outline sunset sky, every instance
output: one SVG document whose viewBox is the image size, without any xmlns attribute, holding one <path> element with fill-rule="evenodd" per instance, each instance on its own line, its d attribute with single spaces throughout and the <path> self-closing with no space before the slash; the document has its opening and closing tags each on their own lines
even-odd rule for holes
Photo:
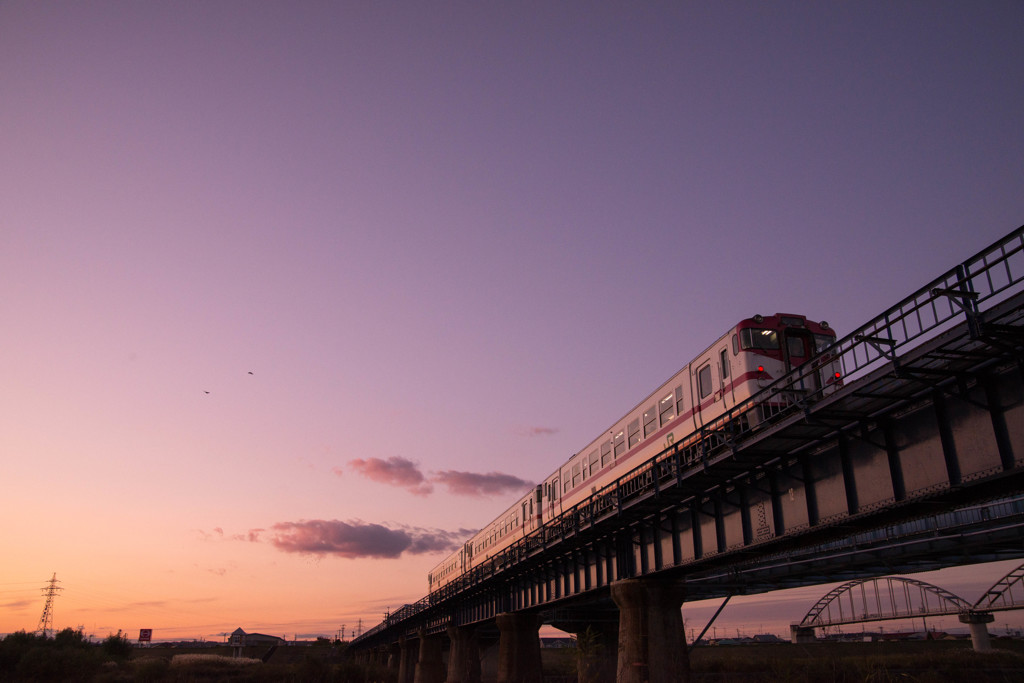
<svg viewBox="0 0 1024 683">
<path fill-rule="evenodd" d="M 60 583 L 53 624 L 97 635 L 152 627 L 155 639 L 216 638 L 236 628 L 302 638 L 375 625 L 385 612 L 426 595 L 426 571 L 743 317 L 786 311 L 826 320 L 842 335 L 1024 222 L 1024 2 L 786 2 L 40 2 L 0 1 L 0 633 L 36 629 L 44 604 L 41 589 L 55 572 Z M 826 591 L 817 586 L 801 601 L 773 605 L 762 620 L 727 609 L 722 627 L 748 622 L 784 629 Z M 1007 568 L 947 574 L 973 600 Z"/>
</svg>

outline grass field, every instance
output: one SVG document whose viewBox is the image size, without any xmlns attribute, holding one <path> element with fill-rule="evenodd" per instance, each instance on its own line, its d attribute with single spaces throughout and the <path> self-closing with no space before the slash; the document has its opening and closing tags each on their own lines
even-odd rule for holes
<svg viewBox="0 0 1024 683">
<path fill-rule="evenodd" d="M 0 641 L 0 681 L 62 681 L 114 683 L 142 682 L 161 683 L 228 681 L 255 683 L 395 683 L 398 672 L 381 667 L 363 667 L 350 660 L 342 648 L 329 643 L 307 647 L 289 646 L 277 648 L 266 662 L 261 661 L 268 648 L 245 648 L 242 659 L 232 659 L 231 647 L 182 648 L 178 647 L 116 648 L 104 647 L 62 634 L 58 639 L 43 639 L 23 633 Z M 1024 641 L 999 640 L 992 653 L 976 654 L 967 641 L 719 645 L 690 650 L 691 678 L 692 683 L 830 683 L 879 683 L 892 681 L 926 683 L 993 683 L 1024 682 Z M 565 648 L 542 651 L 545 683 L 592 683 L 576 679 L 576 649 Z"/>
</svg>

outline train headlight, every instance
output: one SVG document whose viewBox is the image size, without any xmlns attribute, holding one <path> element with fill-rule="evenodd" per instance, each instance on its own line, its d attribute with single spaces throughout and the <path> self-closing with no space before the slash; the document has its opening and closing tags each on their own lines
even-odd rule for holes
<svg viewBox="0 0 1024 683">
<path fill-rule="evenodd" d="M 828 330 L 829 328 L 829 324 L 825 321 L 821 321 L 820 323 L 820 327 L 824 330 Z"/>
<path fill-rule="evenodd" d="M 763 316 L 759 314 L 755 314 L 752 318 L 754 322 L 759 324 L 763 322 L 764 320 Z"/>
</svg>

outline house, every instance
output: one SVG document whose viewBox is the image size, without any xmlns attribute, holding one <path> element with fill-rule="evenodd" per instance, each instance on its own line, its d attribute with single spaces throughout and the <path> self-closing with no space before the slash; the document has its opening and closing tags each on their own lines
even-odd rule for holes
<svg viewBox="0 0 1024 683">
<path fill-rule="evenodd" d="M 285 639 L 275 636 L 256 633 L 246 633 L 242 628 L 238 628 L 230 634 L 228 644 L 237 647 L 272 645 L 281 645 L 285 644 Z"/>
</svg>

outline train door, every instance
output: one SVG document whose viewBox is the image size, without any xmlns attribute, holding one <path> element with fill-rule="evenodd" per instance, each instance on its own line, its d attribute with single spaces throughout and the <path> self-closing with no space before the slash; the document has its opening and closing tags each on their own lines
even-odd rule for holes
<svg viewBox="0 0 1024 683">
<path fill-rule="evenodd" d="M 559 506 L 561 495 L 560 477 L 556 475 L 548 480 L 545 484 L 544 490 L 546 501 L 544 508 L 544 517 L 547 522 L 559 515 Z"/>
<path fill-rule="evenodd" d="M 804 327 L 786 327 L 783 331 L 783 354 L 785 369 L 787 373 L 809 361 L 816 353 L 814 335 Z M 793 388 L 807 391 L 820 388 L 820 378 L 817 373 L 802 373 L 800 377 L 796 380 Z"/>
<path fill-rule="evenodd" d="M 695 420 L 695 427 L 700 427 L 712 418 L 714 413 L 714 403 L 717 399 L 715 395 L 716 388 L 714 379 L 715 371 L 713 364 L 713 357 L 709 356 L 700 360 L 693 365 L 693 383 L 694 389 L 693 408 Z"/>
<path fill-rule="evenodd" d="M 734 385 L 728 342 L 726 341 L 718 351 L 717 356 L 719 367 L 720 390 L 723 403 L 722 408 L 722 412 L 735 406 Z"/>
<path fill-rule="evenodd" d="M 733 394 L 732 368 L 727 339 L 723 344 L 695 363 L 694 382 L 696 393 L 694 403 L 695 416 L 699 412 L 698 425 L 705 424 L 718 417 L 736 404 Z"/>
</svg>

